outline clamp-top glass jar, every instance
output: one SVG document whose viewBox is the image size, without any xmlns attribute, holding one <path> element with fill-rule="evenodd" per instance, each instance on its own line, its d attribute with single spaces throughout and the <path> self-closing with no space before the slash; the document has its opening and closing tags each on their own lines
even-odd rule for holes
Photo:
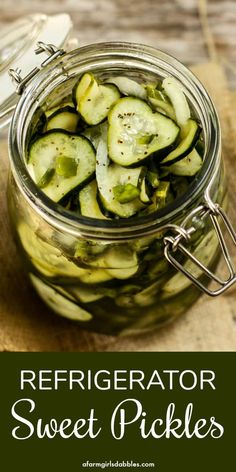
<svg viewBox="0 0 236 472">
<path fill-rule="evenodd" d="M 226 189 L 221 157 L 221 143 L 219 123 L 215 109 L 207 93 L 193 74 L 175 59 L 153 48 L 129 43 L 101 43 L 81 48 L 61 55 L 33 77 L 24 89 L 11 123 L 9 143 L 11 168 L 9 191 L 9 208 L 18 245 L 26 264 L 32 283 L 43 300 L 58 314 L 78 321 L 84 327 L 98 332 L 123 335 L 143 332 L 160 326 L 183 313 L 200 295 L 199 287 L 212 295 L 220 293 L 235 281 L 235 275 L 226 249 L 218 220 L 222 218 L 234 240 L 234 233 L 222 209 L 226 204 Z M 181 83 L 194 114 L 202 124 L 205 153 L 202 169 L 188 188 L 187 192 L 163 209 L 144 217 L 115 220 L 98 220 L 75 215 L 48 199 L 30 178 L 25 165 L 26 150 L 37 116 L 66 97 L 79 77 L 88 70 L 101 79 L 121 74 L 142 82 L 173 76 Z M 231 273 L 227 281 L 222 281 L 212 273 L 218 259 L 221 246 Z M 207 281 L 213 279 L 219 286 L 213 291 L 207 288 Z M 104 257 L 112 248 L 112 257 Z"/>
</svg>

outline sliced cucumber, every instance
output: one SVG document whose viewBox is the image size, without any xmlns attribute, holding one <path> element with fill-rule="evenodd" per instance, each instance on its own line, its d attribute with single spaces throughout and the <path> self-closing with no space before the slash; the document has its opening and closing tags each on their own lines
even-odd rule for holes
<svg viewBox="0 0 236 472">
<path fill-rule="evenodd" d="M 46 195 L 56 202 L 60 201 L 61 199 L 75 188 L 85 184 L 94 175 L 95 169 L 95 152 L 93 147 L 89 141 L 84 137 L 70 134 L 60 130 L 55 130 L 46 133 L 35 141 L 31 146 L 29 152 L 29 156 L 28 167 L 33 179 L 39 184 L 41 180 L 50 169 L 56 169 L 48 182 L 44 185 L 43 190 Z"/>
<path fill-rule="evenodd" d="M 86 185 L 79 193 L 78 200 L 79 200 L 80 208 L 81 215 L 86 216 L 91 218 L 104 219 L 108 219 L 101 211 L 97 201 L 97 194 L 98 190 L 96 180 L 93 180 L 93 181 Z"/>
<path fill-rule="evenodd" d="M 109 274 L 107 270 L 96 268 L 98 269 L 90 269 L 86 270 L 86 273 L 80 278 L 81 282 L 82 282 L 86 284 L 95 284 L 99 283 L 106 282 L 113 279 L 113 275 Z"/>
<path fill-rule="evenodd" d="M 143 86 L 137 82 L 127 77 L 121 76 L 117 76 L 115 77 L 111 77 L 106 80 L 107 83 L 110 83 L 116 85 L 117 87 L 123 95 L 126 95 L 136 97 L 141 99 L 146 100 L 147 96 L 147 92 Z"/>
<path fill-rule="evenodd" d="M 172 174 L 180 176 L 194 176 L 201 169 L 202 165 L 202 159 L 196 149 L 193 149 L 188 155 L 179 161 L 173 164 L 169 167 L 169 170 Z"/>
<path fill-rule="evenodd" d="M 138 270 L 138 266 L 134 266 L 134 267 L 123 269 L 125 268 L 115 269 L 108 269 L 106 270 L 108 274 L 117 279 L 122 279 L 120 280 L 128 279 L 136 274 Z"/>
<path fill-rule="evenodd" d="M 103 253 L 106 249 L 106 244 L 101 241 L 96 242 L 84 239 L 78 239 L 76 245 L 74 257 L 83 260 L 90 262 L 90 259 L 93 260 L 93 258 Z"/>
<path fill-rule="evenodd" d="M 200 136 L 197 142 L 196 141 L 196 145 L 195 147 L 198 153 L 202 158 L 203 160 L 204 156 L 205 150 L 203 137 L 200 134 Z"/>
<path fill-rule="evenodd" d="M 100 299 L 104 297 L 105 295 L 105 290 L 102 288 L 92 287 L 92 288 L 84 286 L 79 286 L 77 287 L 70 287 L 69 289 L 69 293 L 78 300 L 83 303 L 91 303 Z"/>
<path fill-rule="evenodd" d="M 178 146 L 164 158 L 161 162 L 161 166 L 169 166 L 181 160 L 192 151 L 199 136 L 200 132 L 200 128 L 195 120 L 189 119 L 186 123 L 181 132 L 181 140 Z"/>
<path fill-rule="evenodd" d="M 128 77 L 118 75 L 99 82 L 91 72 L 83 74 L 75 85 L 72 92 L 73 106 L 70 101 L 71 94 L 64 98 L 58 107 L 58 101 L 51 102 L 57 105 L 43 113 L 43 119 L 47 114 L 47 126 L 42 129 L 42 123 L 38 123 L 38 129 L 34 128 L 34 136 L 30 145 L 28 169 L 33 179 L 46 195 L 66 209 L 84 217 L 100 219 L 140 217 L 151 214 L 169 204 L 179 195 L 184 193 L 193 177 L 198 173 L 202 165 L 201 153 L 198 148 L 203 143 L 200 133 L 200 127 L 195 119 L 191 118 L 190 110 L 182 85 L 172 77 L 153 83 L 141 83 Z M 186 180 L 180 181 L 181 189 L 176 188 L 177 182 L 174 175 Z M 78 121 L 81 117 L 79 128 L 80 135 L 72 133 L 78 131 Z M 81 256 L 81 262 L 85 263 L 85 259 Z"/>
<path fill-rule="evenodd" d="M 170 100 L 174 108 L 177 124 L 182 127 L 191 117 L 190 110 L 187 100 L 183 91 L 182 90 L 182 85 L 175 78 L 171 77 L 167 77 L 167 78 L 163 80 L 162 85 L 163 88 Z"/>
<path fill-rule="evenodd" d="M 107 116 L 113 104 L 118 100 L 120 96 L 118 90 L 114 85 L 110 85 L 98 86 L 98 90 L 93 83 L 84 96 L 81 100 L 78 109 L 85 122 L 91 125 L 95 125 L 101 123 Z"/>
<path fill-rule="evenodd" d="M 163 113 L 169 117 L 173 120 L 175 120 L 175 113 L 173 107 L 168 103 L 163 100 L 155 98 L 151 98 L 150 96 L 149 101 L 149 102 L 155 110 L 156 111 L 162 113 Z"/>
<path fill-rule="evenodd" d="M 123 279 L 123 278 L 127 278 L 137 272 L 138 268 L 138 260 L 136 252 L 135 252 L 128 247 L 124 246 L 113 246 L 105 253 L 104 258 L 104 262 L 108 272 L 115 277 Z"/>
<path fill-rule="evenodd" d="M 54 277 L 65 277 L 79 278 L 86 273 L 86 270 L 79 267 L 65 257 L 58 248 L 44 241 L 38 237 L 34 230 L 29 227 L 26 223 L 22 222 L 17 226 L 17 231 L 22 245 L 25 251 L 28 255 L 36 269 L 44 275 Z"/>
<path fill-rule="evenodd" d="M 34 139 L 36 135 L 37 136 L 42 133 L 45 127 L 46 123 L 46 117 L 44 112 L 42 108 L 40 107 L 38 107 L 35 112 L 33 119 L 30 124 L 29 131 L 30 136 L 31 134 L 31 139 Z"/>
<path fill-rule="evenodd" d="M 114 197 L 113 188 L 121 184 L 123 185 L 129 183 L 138 188 L 140 177 L 143 171 L 142 167 L 128 170 L 116 164 L 109 165 L 109 161 L 107 153 L 107 148 L 106 139 L 102 139 L 98 146 L 96 158 L 96 176 L 97 182 L 101 203 L 104 209 L 115 215 L 126 218 L 132 216 L 144 206 L 138 198 L 128 203 L 121 203 Z"/>
<path fill-rule="evenodd" d="M 46 126 L 46 131 L 52 130 L 55 129 L 62 129 L 69 132 L 75 132 L 77 128 L 79 120 L 79 116 L 75 109 L 70 107 L 62 107 L 64 108 L 60 108 L 54 113 L 49 117 Z"/>
<path fill-rule="evenodd" d="M 74 86 L 72 92 L 72 98 L 75 106 L 77 107 L 81 99 L 84 95 L 88 88 L 90 84 L 94 82 L 94 80 L 95 80 L 93 75 L 89 73 L 85 73 Z"/>
<path fill-rule="evenodd" d="M 54 311 L 58 314 L 69 319 L 74 320 L 82 321 L 86 322 L 92 320 L 92 315 L 88 311 L 81 307 L 76 303 L 66 298 L 61 294 L 57 292 L 54 288 L 44 282 L 34 275 L 30 273 L 30 279 L 32 284 L 37 292 L 47 305 Z"/>
<path fill-rule="evenodd" d="M 176 120 L 175 112 L 174 109 L 165 93 L 161 91 L 156 88 L 157 84 L 153 84 L 155 85 L 148 85 L 146 86 L 147 94 L 148 101 L 156 111 L 163 113 L 170 117 L 171 119 Z"/>
<path fill-rule="evenodd" d="M 46 110 L 45 110 L 44 114 L 47 119 L 57 111 L 61 109 L 63 106 L 63 108 L 68 107 L 74 110 L 75 110 L 74 104 L 73 102 L 69 100 L 70 101 L 65 101 L 61 103 L 60 104 L 60 105 L 55 106 Z"/>
<path fill-rule="evenodd" d="M 116 86 L 111 84 L 103 85 L 99 85 L 95 79 L 91 74 L 85 74 L 77 86 L 75 93 L 77 104 L 77 109 L 84 120 L 88 124 L 92 125 L 96 125 L 102 122 L 107 116 L 112 105 L 120 98 L 120 94 Z"/>
<path fill-rule="evenodd" d="M 134 301 L 136 305 L 145 307 L 155 303 L 157 294 L 160 290 L 162 279 L 160 279 L 155 282 L 148 287 L 138 293 L 134 295 Z"/>
<path fill-rule="evenodd" d="M 87 127 L 81 134 L 87 138 L 93 145 L 96 150 L 101 139 L 101 137 L 107 133 L 107 122 L 103 122 L 103 123 L 93 126 Z"/>
<path fill-rule="evenodd" d="M 159 113 L 153 111 L 147 103 L 137 98 L 128 97 L 126 98 L 121 98 L 114 106 L 111 110 L 108 116 L 109 127 L 108 130 L 108 145 L 109 157 L 116 163 L 123 166 L 135 166 L 139 165 L 151 154 L 155 152 L 156 155 L 165 152 L 172 147 L 175 142 L 179 132 L 178 126 L 169 118 Z"/>
<path fill-rule="evenodd" d="M 87 283 L 95 283 L 94 279 L 102 282 L 108 280 L 112 278 L 122 279 L 126 279 L 133 276 L 137 272 L 139 268 L 138 260 L 136 252 L 130 248 L 126 246 L 112 246 L 99 256 L 90 261 L 89 264 L 90 267 L 87 272 L 86 275 L 81 278 L 81 280 Z"/>
</svg>

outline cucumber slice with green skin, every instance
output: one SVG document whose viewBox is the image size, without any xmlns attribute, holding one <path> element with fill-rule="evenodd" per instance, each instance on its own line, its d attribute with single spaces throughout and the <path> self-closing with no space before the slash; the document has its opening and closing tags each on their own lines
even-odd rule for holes
<svg viewBox="0 0 236 472">
<path fill-rule="evenodd" d="M 119 91 L 115 85 L 111 84 L 99 85 L 95 79 L 91 74 L 85 74 L 77 86 L 75 93 L 77 104 L 77 109 L 84 120 L 88 124 L 92 125 L 96 125 L 102 122 L 107 116 L 111 107 L 120 97 Z"/>
<path fill-rule="evenodd" d="M 85 286 L 80 286 L 76 287 L 71 287 L 68 289 L 70 294 L 76 299 L 82 303 L 91 303 L 98 300 L 105 297 L 105 290 L 103 294 L 101 287 L 100 289 L 99 289 L 95 287 L 90 288 Z"/>
<path fill-rule="evenodd" d="M 42 108 L 40 107 L 38 107 L 35 112 L 32 122 L 30 123 L 29 132 L 31 136 L 31 139 L 34 139 L 36 135 L 37 136 L 42 133 L 45 128 L 46 124 L 46 117 L 44 112 Z"/>
<path fill-rule="evenodd" d="M 182 159 L 192 151 L 199 137 L 200 132 L 200 128 L 196 121 L 190 118 L 186 123 L 182 130 L 181 135 L 182 139 L 176 148 L 172 151 L 161 161 L 160 166 L 170 166 L 176 162 L 180 161 Z"/>
<path fill-rule="evenodd" d="M 135 267 L 124 269 L 107 269 L 107 273 L 113 277 L 117 279 L 119 279 L 123 280 L 128 279 L 136 274 L 139 268 L 140 267 L 136 266 Z"/>
<path fill-rule="evenodd" d="M 46 126 L 46 131 L 52 130 L 55 129 L 62 129 L 69 132 L 75 132 L 77 128 L 79 120 L 79 116 L 75 109 L 70 107 L 62 107 L 64 108 L 60 108 L 48 118 Z"/>
<path fill-rule="evenodd" d="M 155 110 L 165 114 L 175 121 L 176 121 L 176 118 L 174 109 L 169 100 L 169 99 L 163 91 L 157 89 L 157 84 L 147 84 L 146 88 L 148 101 L 152 106 Z"/>
<path fill-rule="evenodd" d="M 143 171 L 142 167 L 127 170 L 127 169 L 115 164 L 109 165 L 109 160 L 107 152 L 106 138 L 102 138 L 98 146 L 96 158 L 96 177 L 101 203 L 105 210 L 120 217 L 128 218 L 136 213 L 144 206 L 138 198 L 128 203 L 121 203 L 115 199 L 113 192 L 113 188 L 120 184 L 122 185 L 130 183 L 136 187 L 138 187 Z"/>
<path fill-rule="evenodd" d="M 108 268 L 116 269 L 117 268 L 123 269 L 136 267 L 138 265 L 138 261 L 136 252 L 131 249 L 131 248 L 124 245 L 120 245 L 118 246 L 114 246 L 108 249 L 105 254 L 104 259 L 105 257 L 105 263 Z"/>
<path fill-rule="evenodd" d="M 175 120 L 176 119 L 174 110 L 172 106 L 168 103 L 160 99 L 150 97 L 148 101 L 157 112 L 163 113 L 169 117 L 173 120 Z"/>
<path fill-rule="evenodd" d="M 133 276 L 137 272 L 139 267 L 136 253 L 128 247 L 124 247 L 120 246 L 118 247 L 112 247 L 105 253 L 104 258 L 104 264 L 106 268 L 107 273 L 115 278 L 120 279 L 127 279 Z"/>
<path fill-rule="evenodd" d="M 114 278 L 121 279 L 126 279 L 133 276 L 138 271 L 139 267 L 137 255 L 131 248 L 127 247 L 112 247 L 107 249 L 101 256 L 94 259 L 89 262 L 90 268 L 85 276 L 81 278 L 81 281 L 88 283 L 96 283 L 96 281 L 101 282 Z"/>
<path fill-rule="evenodd" d="M 113 275 L 109 274 L 105 269 L 101 269 L 97 268 L 98 269 L 90 269 L 86 270 L 86 273 L 79 279 L 85 284 L 95 284 L 109 281 L 113 279 Z"/>
<path fill-rule="evenodd" d="M 137 82 L 127 77 L 122 76 L 119 76 L 115 77 L 111 77 L 106 80 L 107 83 L 110 83 L 116 85 L 116 86 L 122 94 L 139 98 L 143 100 L 147 100 L 147 92 L 143 86 Z"/>
<path fill-rule="evenodd" d="M 86 259 L 90 264 L 90 260 L 91 260 L 95 257 L 103 253 L 106 249 L 106 244 L 103 245 L 100 241 L 98 243 L 82 239 L 81 239 L 77 241 L 74 257 L 81 259 Z"/>
<path fill-rule="evenodd" d="M 106 272 L 115 278 L 123 280 L 123 279 L 127 279 L 135 275 L 139 268 L 137 257 L 136 253 L 131 251 L 127 247 L 127 250 L 118 248 L 112 248 L 106 255 L 105 259 L 105 263 L 107 266 Z"/>
<path fill-rule="evenodd" d="M 72 99 L 75 106 L 76 107 L 77 107 L 81 99 L 87 90 L 90 84 L 95 80 L 93 75 L 89 73 L 85 73 L 74 86 L 72 92 Z"/>
<path fill-rule="evenodd" d="M 80 208 L 81 215 L 92 218 L 103 219 L 108 219 L 101 211 L 97 201 L 97 194 L 98 190 L 96 180 L 94 180 L 85 186 L 79 193 L 78 200 L 79 200 Z"/>
<path fill-rule="evenodd" d="M 74 103 L 71 101 L 66 101 L 61 103 L 59 103 L 61 104 L 54 107 L 50 108 L 44 112 L 45 116 L 47 119 L 57 111 L 63 108 L 67 108 L 68 107 L 74 110 L 75 111 Z"/>
<path fill-rule="evenodd" d="M 96 150 L 101 139 L 101 137 L 107 133 L 107 122 L 106 122 L 93 126 L 91 126 L 84 130 L 81 134 L 87 138 L 92 144 Z"/>
<path fill-rule="evenodd" d="M 136 293 L 132 294 L 119 294 L 116 299 L 116 303 L 118 306 L 130 308 L 134 307 L 147 307 L 157 302 L 157 298 L 166 279 L 162 276 L 160 279 L 142 290 L 140 290 Z"/>
<path fill-rule="evenodd" d="M 29 154 L 28 169 L 33 179 L 37 184 L 50 169 L 55 169 L 55 171 L 47 184 L 43 188 L 44 193 L 55 202 L 59 201 L 66 195 L 77 187 L 85 185 L 94 175 L 96 162 L 94 149 L 91 143 L 85 137 L 67 133 L 61 130 L 54 130 L 46 133 L 33 142 L 29 150 Z"/>
<path fill-rule="evenodd" d="M 167 77 L 162 81 L 162 86 L 165 92 L 169 98 L 174 108 L 177 124 L 182 127 L 190 119 L 191 115 L 189 106 L 187 100 L 183 91 L 182 90 L 182 85 L 175 78 L 171 77 Z"/>
<path fill-rule="evenodd" d="M 115 85 L 110 84 L 104 85 L 99 85 L 97 90 L 94 84 L 88 89 L 85 95 L 81 100 L 78 108 L 81 115 L 87 124 L 94 125 L 101 123 L 107 117 L 109 112 L 111 108 L 116 102 L 120 97 L 118 90 Z"/>
<path fill-rule="evenodd" d="M 205 149 L 204 146 L 204 141 L 202 136 L 201 135 L 199 139 L 196 143 L 196 147 L 195 145 L 196 150 L 202 159 L 204 158 Z"/>
<path fill-rule="evenodd" d="M 161 154 L 163 156 L 170 150 L 175 142 L 179 133 L 179 128 L 171 119 L 159 113 L 153 111 L 147 103 L 137 98 L 127 97 L 120 99 L 111 110 L 108 116 L 109 127 L 108 128 L 108 149 L 110 159 L 117 164 L 127 167 L 132 166 L 138 166 L 155 152 L 156 157 Z"/>
<path fill-rule="evenodd" d="M 17 232 L 24 250 L 38 271 L 47 276 L 56 277 L 64 277 L 65 276 L 75 278 L 79 278 L 86 273 L 86 270 L 79 267 L 65 257 L 58 248 L 44 241 L 38 237 L 34 230 L 29 227 L 26 223 L 21 222 L 17 228 Z"/>
<path fill-rule="evenodd" d="M 47 125 L 51 129 L 42 136 L 34 135 L 29 153 L 28 170 L 38 186 L 48 197 L 64 206 L 68 210 L 76 212 L 83 216 L 99 219 L 141 217 L 169 204 L 178 194 L 182 194 L 186 185 L 181 185 L 181 193 L 172 184 L 175 175 L 185 179 L 188 187 L 191 178 L 201 169 L 202 161 L 196 150 L 201 139 L 200 128 L 196 120 L 191 118 L 189 106 L 182 87 L 175 78 L 169 77 L 161 82 L 141 84 L 127 77 L 116 76 L 99 83 L 91 73 L 84 73 L 74 87 L 72 93 L 72 99 L 79 113 L 74 108 L 70 101 L 71 94 L 64 98 L 58 107 L 58 99 L 50 102 L 57 105 L 44 113 L 42 117 L 48 116 Z M 78 121 L 82 114 L 79 136 L 68 131 L 77 129 Z M 83 267 L 87 266 L 86 259 L 78 256 L 78 262 Z M 127 95 L 121 99 L 121 93 Z M 87 145 L 87 152 L 83 151 Z"/>
<path fill-rule="evenodd" d="M 201 169 L 203 161 L 196 149 L 193 149 L 189 154 L 178 162 L 175 163 L 169 167 L 169 171 L 173 174 L 179 176 L 194 176 Z"/>
<path fill-rule="evenodd" d="M 91 320 L 93 316 L 89 312 L 72 301 L 66 298 L 61 294 L 57 292 L 54 288 L 44 282 L 34 275 L 30 273 L 30 279 L 32 284 L 37 292 L 44 301 L 53 311 L 62 316 L 72 320 L 87 322 Z"/>
<path fill-rule="evenodd" d="M 142 213 L 143 214 L 149 214 L 155 211 L 159 210 L 163 208 L 169 203 L 172 201 L 173 196 L 170 190 L 170 182 L 165 181 L 161 181 L 158 187 L 154 192 L 150 200 L 151 203 L 150 203 Z"/>
</svg>

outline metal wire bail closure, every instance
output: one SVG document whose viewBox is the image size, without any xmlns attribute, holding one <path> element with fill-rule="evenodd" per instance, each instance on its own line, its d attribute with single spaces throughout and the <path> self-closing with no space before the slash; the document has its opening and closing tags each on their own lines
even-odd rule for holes
<svg viewBox="0 0 236 472">
<path fill-rule="evenodd" d="M 22 78 L 21 75 L 21 71 L 19 68 L 15 69 L 9 69 L 9 73 L 10 77 L 14 80 L 17 86 L 16 89 L 16 94 L 21 95 L 25 87 L 32 78 L 39 72 L 41 68 L 45 67 L 60 56 L 66 53 L 63 49 L 58 48 L 52 44 L 47 44 L 41 41 L 37 41 L 37 49 L 35 50 L 35 54 L 38 55 L 44 52 L 49 56 L 44 60 L 39 67 L 35 67 L 26 77 Z"/>
<path fill-rule="evenodd" d="M 221 220 L 225 229 L 230 236 L 236 246 L 236 233 L 229 219 L 223 210 L 218 204 L 214 204 L 207 195 L 204 203 L 192 211 L 184 221 L 181 226 L 173 226 L 172 231 L 177 234 L 173 236 L 165 236 L 164 241 L 165 246 L 164 253 L 166 258 L 170 264 L 192 281 L 193 284 L 210 296 L 217 296 L 221 294 L 233 285 L 236 281 L 236 272 L 231 259 L 219 220 Z M 191 242 L 192 236 L 197 230 L 193 223 L 189 228 L 189 221 L 192 221 L 194 216 L 198 215 L 201 221 L 206 219 L 208 217 L 210 218 L 218 239 L 229 273 L 227 280 L 223 280 L 216 275 L 197 259 L 186 247 L 182 241 Z M 183 254 L 208 277 L 209 280 L 216 282 L 216 289 L 211 289 L 206 286 L 179 262 L 175 256 L 177 249 Z"/>
</svg>

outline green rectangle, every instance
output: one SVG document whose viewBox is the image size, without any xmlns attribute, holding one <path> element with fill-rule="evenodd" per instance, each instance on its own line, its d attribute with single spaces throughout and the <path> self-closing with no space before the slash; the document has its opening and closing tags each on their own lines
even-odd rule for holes
<svg viewBox="0 0 236 472">
<path fill-rule="evenodd" d="M 236 418 L 235 407 L 235 373 L 236 353 L 0 353 L 1 379 L 0 430 L 1 460 L 5 470 L 25 472 L 39 470 L 47 471 L 118 470 L 137 470 L 148 469 L 167 472 L 174 470 L 184 472 L 195 471 L 224 471 L 233 469 Z M 56 419 L 51 424 L 59 429 L 62 422 L 65 428 L 50 439 L 44 429 L 51 419 Z M 50 436 L 54 434 L 50 426 Z M 141 467 L 136 464 L 148 464 Z"/>
</svg>

